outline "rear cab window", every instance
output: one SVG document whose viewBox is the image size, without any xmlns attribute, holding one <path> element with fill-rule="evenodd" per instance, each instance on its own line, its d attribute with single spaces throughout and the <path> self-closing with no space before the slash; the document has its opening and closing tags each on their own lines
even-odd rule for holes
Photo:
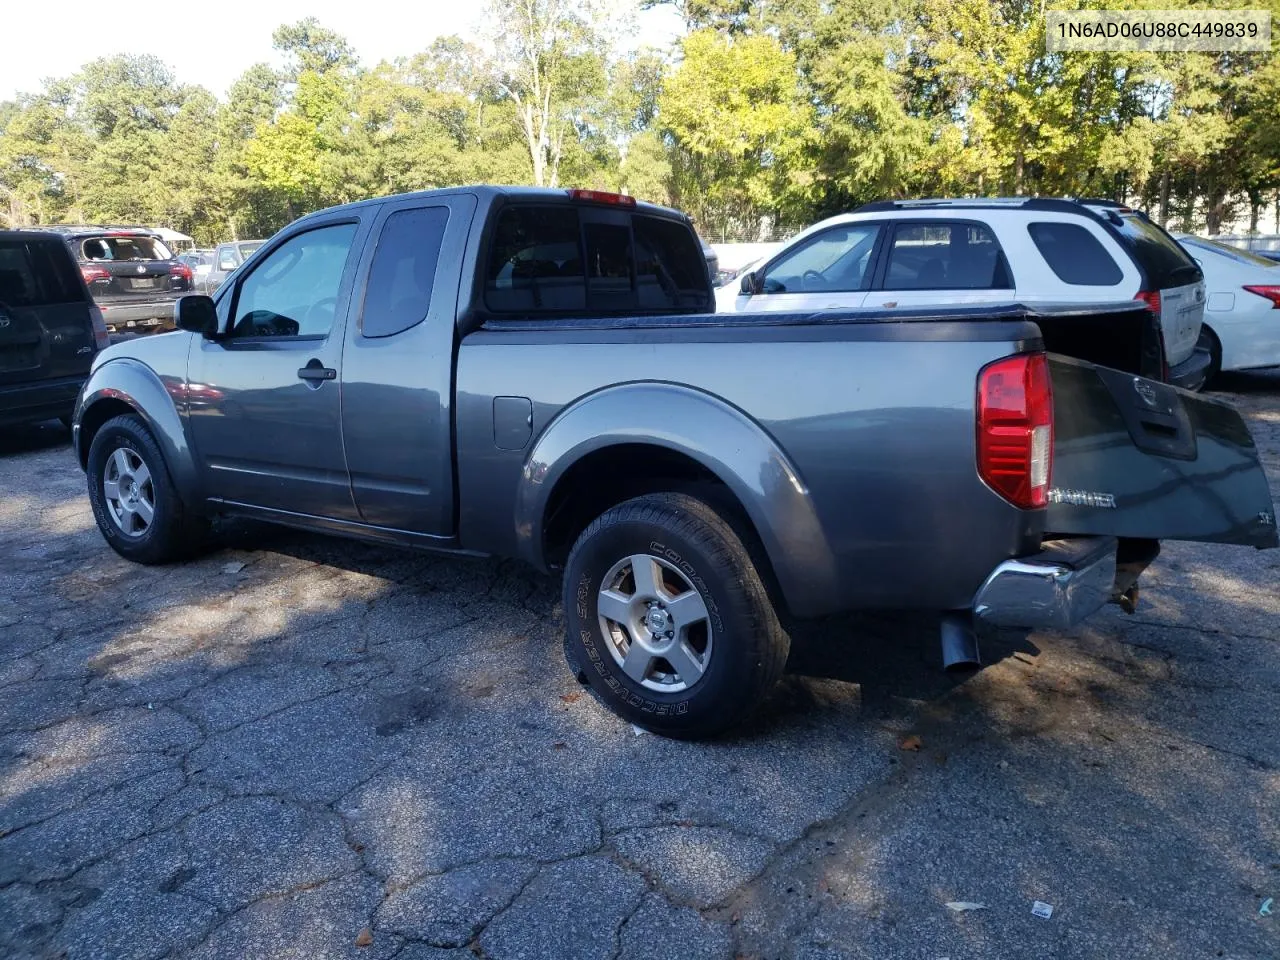
<svg viewBox="0 0 1280 960">
<path fill-rule="evenodd" d="M 1068 285 L 1099 286 L 1111 286 L 1120 284 L 1124 277 L 1123 271 L 1097 237 L 1086 227 L 1080 224 L 1060 221 L 1028 223 L 1027 229 L 1033 243 L 1057 278 Z"/>
<path fill-rule="evenodd" d="M 1165 231 L 1145 218 L 1130 213 L 1121 215 L 1111 221 L 1116 230 L 1121 234 L 1132 256 L 1146 275 L 1149 288 L 1159 290 L 1181 287 L 1202 281 L 1201 270 L 1187 252 Z"/>
<path fill-rule="evenodd" d="M 525 316 L 710 310 L 712 302 L 704 255 L 689 225 L 643 211 L 591 205 L 520 203 L 503 207 L 495 222 L 484 271 L 484 302 L 490 312 Z"/>
<path fill-rule="evenodd" d="M 75 267 L 62 241 L 54 239 L 0 239 L 0 306 L 27 307 L 83 302 L 88 299 Z"/>
</svg>

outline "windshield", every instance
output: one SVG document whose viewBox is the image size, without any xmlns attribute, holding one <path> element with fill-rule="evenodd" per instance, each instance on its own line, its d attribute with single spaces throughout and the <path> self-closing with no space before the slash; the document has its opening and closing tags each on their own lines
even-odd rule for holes
<svg viewBox="0 0 1280 960">
<path fill-rule="evenodd" d="M 89 261 L 132 261 L 165 260 L 174 259 L 170 250 L 156 237 L 140 236 L 104 236 L 85 239 L 81 244 L 82 256 Z"/>
<path fill-rule="evenodd" d="M 237 246 L 241 259 L 246 259 L 252 253 L 258 249 L 263 245 L 264 241 L 241 242 Z"/>
<path fill-rule="evenodd" d="M 1211 239 L 1189 236 L 1179 238 L 1184 247 L 1191 247 L 1193 255 L 1196 249 L 1221 255 L 1241 264 L 1270 268 L 1280 268 L 1280 263 L 1238 248 Z"/>
</svg>

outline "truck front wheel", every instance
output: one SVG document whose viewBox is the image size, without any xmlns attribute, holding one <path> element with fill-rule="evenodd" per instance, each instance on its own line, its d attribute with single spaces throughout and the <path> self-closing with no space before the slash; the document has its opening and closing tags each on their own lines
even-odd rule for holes
<svg viewBox="0 0 1280 960">
<path fill-rule="evenodd" d="M 762 580 L 741 537 L 721 514 L 702 500 L 678 493 L 644 495 L 613 507 L 591 523 L 575 543 L 565 567 L 566 656 L 573 670 L 613 712 L 634 723 L 661 735 L 684 738 L 708 737 L 737 723 L 766 697 L 783 672 L 790 641 L 779 621 Z"/>
<path fill-rule="evenodd" d="M 200 550 L 208 530 L 208 522 L 187 512 L 170 477 L 160 449 L 143 422 L 134 415 L 122 415 L 107 421 L 94 436 L 87 459 L 88 494 L 97 525 L 109 545 L 122 557 L 143 564 L 162 564 L 189 557 Z"/>
</svg>

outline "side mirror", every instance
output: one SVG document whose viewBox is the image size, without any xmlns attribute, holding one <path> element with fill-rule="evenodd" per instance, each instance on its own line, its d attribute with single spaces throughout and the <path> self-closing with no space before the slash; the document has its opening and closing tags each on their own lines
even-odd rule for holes
<svg viewBox="0 0 1280 960">
<path fill-rule="evenodd" d="M 174 319 L 177 329 L 200 334 L 207 339 L 213 339 L 218 334 L 218 318 L 214 301 L 208 296 L 194 294 L 178 298 L 174 308 Z"/>
<path fill-rule="evenodd" d="M 740 292 L 744 295 L 753 295 L 756 291 L 756 273 L 753 271 L 749 271 L 742 276 L 740 284 Z"/>
</svg>

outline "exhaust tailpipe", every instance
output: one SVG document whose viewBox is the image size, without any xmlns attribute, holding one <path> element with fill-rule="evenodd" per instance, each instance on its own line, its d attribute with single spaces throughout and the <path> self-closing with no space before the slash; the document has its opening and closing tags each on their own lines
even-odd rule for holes
<svg viewBox="0 0 1280 960">
<path fill-rule="evenodd" d="M 942 615 L 940 625 L 941 650 L 944 670 L 951 671 L 976 669 L 981 666 L 977 637 L 973 627 L 971 615 L 966 612 L 949 612 Z"/>
</svg>

